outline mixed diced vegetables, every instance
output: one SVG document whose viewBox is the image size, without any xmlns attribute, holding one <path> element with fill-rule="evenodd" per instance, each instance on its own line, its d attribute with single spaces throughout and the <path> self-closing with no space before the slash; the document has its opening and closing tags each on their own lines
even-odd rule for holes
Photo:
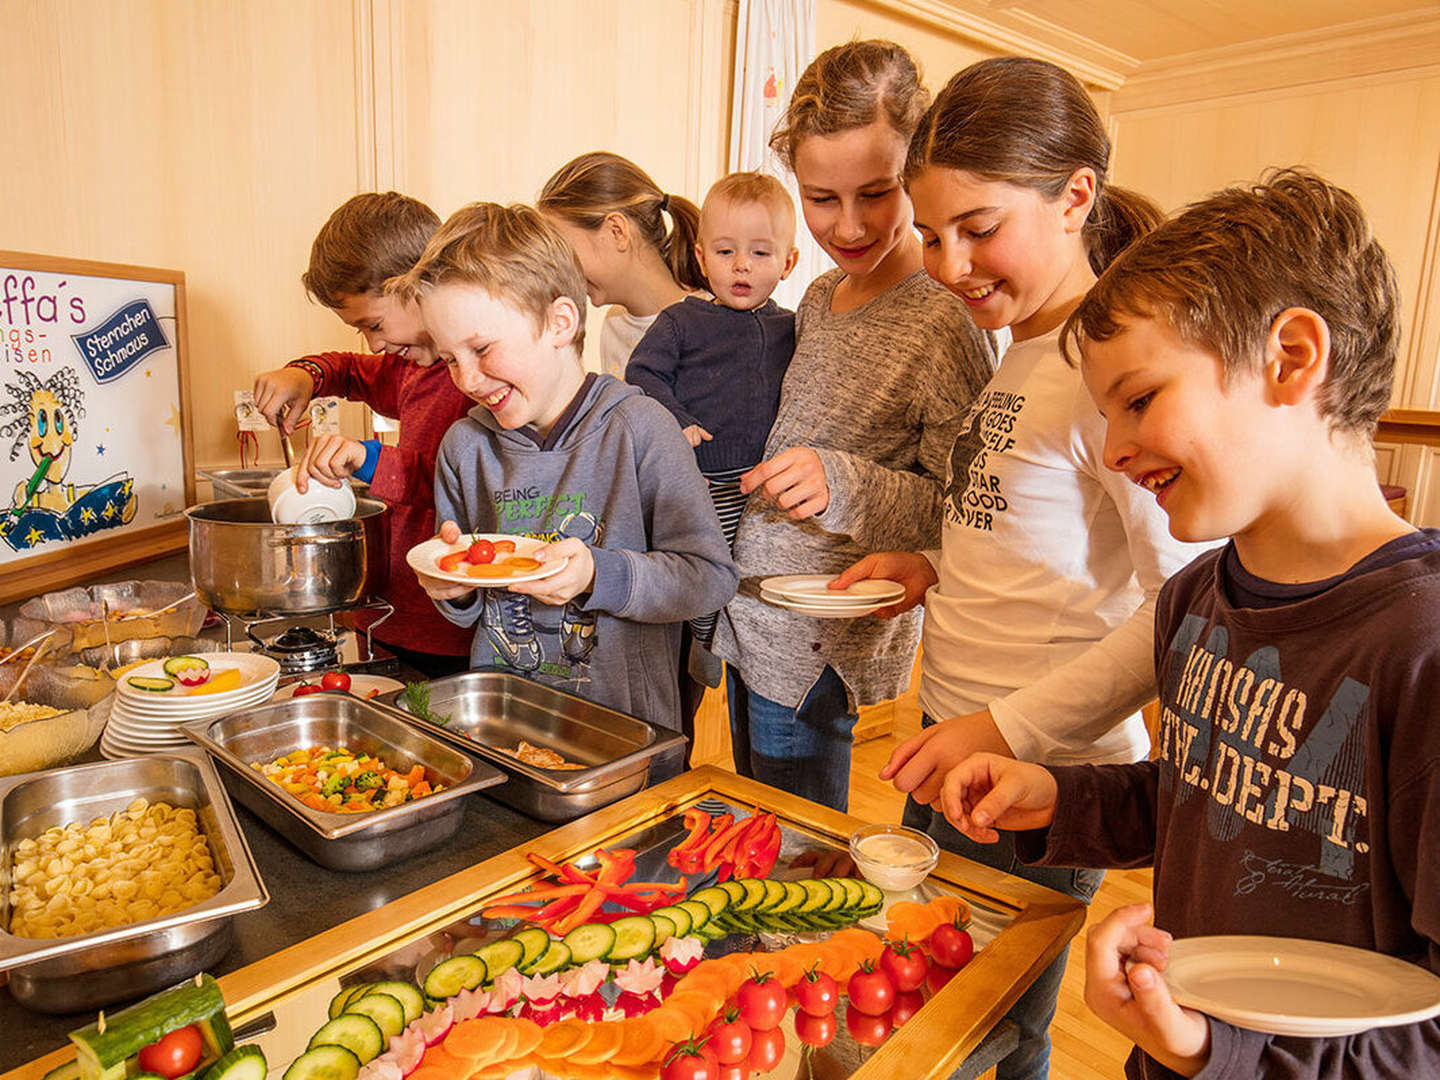
<svg viewBox="0 0 1440 1080">
<path fill-rule="evenodd" d="M 395 770 L 379 758 L 341 747 L 317 746 L 294 751 L 267 764 L 253 763 L 254 768 L 312 809 L 341 813 L 361 813 L 399 805 L 442 791 L 445 785 L 427 780 L 425 766 L 417 764 L 405 771 Z"/>
</svg>

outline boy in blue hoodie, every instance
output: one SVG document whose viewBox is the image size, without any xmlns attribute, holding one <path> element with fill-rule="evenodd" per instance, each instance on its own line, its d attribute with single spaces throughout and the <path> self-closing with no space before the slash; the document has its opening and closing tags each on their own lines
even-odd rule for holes
<svg viewBox="0 0 1440 1080">
<path fill-rule="evenodd" d="M 580 361 L 586 279 L 567 243 L 533 207 L 476 203 L 458 210 L 436 233 L 418 264 L 392 287 L 419 303 L 423 321 L 458 388 L 478 404 L 445 435 L 436 461 L 435 498 L 442 539 L 454 544 L 464 532 L 505 532 L 550 541 L 535 557 L 542 562 L 568 558 L 565 568 L 552 576 L 503 588 L 477 588 L 421 575 L 421 584 L 447 618 L 460 625 L 479 625 L 470 649 L 472 666 L 513 670 L 674 731 L 681 727 L 677 678 L 682 621 L 719 609 L 735 594 L 739 577 L 692 452 L 677 423 L 663 406 L 611 376 L 585 373 Z M 652 766 L 652 778 L 678 770 L 679 754 Z"/>
</svg>

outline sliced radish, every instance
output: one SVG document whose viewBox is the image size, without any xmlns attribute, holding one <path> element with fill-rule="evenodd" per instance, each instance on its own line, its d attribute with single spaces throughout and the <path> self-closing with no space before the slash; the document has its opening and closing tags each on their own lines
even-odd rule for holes
<svg viewBox="0 0 1440 1080">
<path fill-rule="evenodd" d="M 414 1022 L 418 1029 L 427 1047 L 440 1043 L 453 1026 L 454 1022 L 453 1011 L 448 1003 L 426 1012 Z"/>
</svg>

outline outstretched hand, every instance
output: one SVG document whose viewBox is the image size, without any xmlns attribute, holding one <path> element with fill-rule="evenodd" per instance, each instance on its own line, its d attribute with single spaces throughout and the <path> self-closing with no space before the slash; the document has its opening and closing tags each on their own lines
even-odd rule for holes
<svg viewBox="0 0 1440 1080">
<path fill-rule="evenodd" d="M 740 489 L 745 495 L 760 489 L 793 519 L 800 520 L 822 512 L 829 506 L 830 494 L 823 464 L 815 450 L 807 447 L 792 447 L 757 465 L 740 477 Z"/>
<path fill-rule="evenodd" d="M 434 600 L 454 600 L 466 596 L 475 591 L 475 586 L 463 584 L 445 579 L 437 578 L 416 571 L 422 589 Z M 458 542 L 461 536 L 461 531 L 457 523 L 447 520 L 441 524 L 438 536 L 448 546 L 452 546 Z"/>
<path fill-rule="evenodd" d="M 879 618 L 893 618 L 922 603 L 928 589 L 938 583 L 938 577 L 928 559 L 922 554 L 911 552 L 882 552 L 869 555 L 844 570 L 829 586 L 833 591 L 843 589 L 860 580 L 877 579 L 896 582 L 905 589 L 904 597 L 894 604 L 877 609 L 873 614 Z"/>
<path fill-rule="evenodd" d="M 989 712 L 986 708 L 979 712 L 942 721 L 924 729 L 897 747 L 879 775 L 879 779 L 891 781 L 899 791 L 910 794 L 917 803 L 932 805 L 938 802 L 946 774 L 974 753 L 988 752 L 1013 758 L 1013 753 L 1001 734 Z"/>
<path fill-rule="evenodd" d="M 992 843 L 999 839 L 997 829 L 1013 831 L 1048 827 L 1053 820 L 1058 791 L 1053 775 L 1043 766 L 989 753 L 974 754 L 949 771 L 944 780 L 940 800 L 942 813 L 956 829 L 976 842 Z"/>
</svg>

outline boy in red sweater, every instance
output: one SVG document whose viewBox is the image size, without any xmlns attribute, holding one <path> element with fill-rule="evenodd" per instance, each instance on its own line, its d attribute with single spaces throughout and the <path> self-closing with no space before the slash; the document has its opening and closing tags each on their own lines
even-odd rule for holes
<svg viewBox="0 0 1440 1080">
<path fill-rule="evenodd" d="M 374 439 L 360 442 L 329 433 L 311 439 L 297 473 L 297 488 L 303 492 L 311 476 L 335 487 L 353 475 L 370 484 L 370 494 L 388 503 L 388 581 L 373 587 L 395 607 L 394 614 L 374 628 L 374 636 L 406 663 L 432 678 L 467 670 L 471 633 L 440 617 L 405 561 L 407 550 L 436 534 L 433 483 L 436 453 L 446 430 L 473 405 L 454 385 L 444 364 L 435 364 L 433 345 L 420 323 L 417 306 L 384 294 L 384 282 L 411 269 L 441 221 L 427 205 L 403 195 L 390 192 L 358 194 L 335 211 L 317 235 L 303 280 L 307 292 L 363 336 L 370 354 L 333 352 L 303 357 L 259 376 L 254 383 L 254 401 L 267 420 L 291 433 L 313 396 L 333 395 L 360 402 L 400 423 L 399 443 L 391 448 Z"/>
</svg>

